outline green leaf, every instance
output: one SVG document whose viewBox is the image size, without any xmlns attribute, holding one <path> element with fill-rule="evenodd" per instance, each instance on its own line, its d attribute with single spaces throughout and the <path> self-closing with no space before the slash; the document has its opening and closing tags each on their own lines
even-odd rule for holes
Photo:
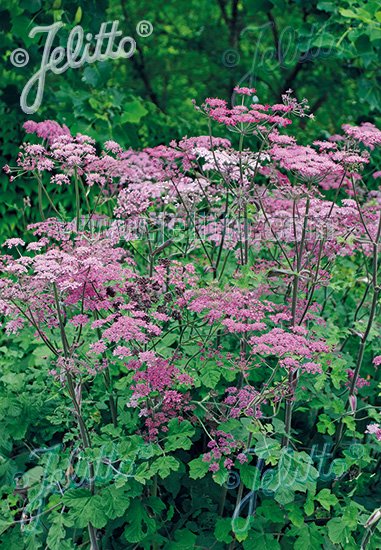
<svg viewBox="0 0 381 550">
<path fill-rule="evenodd" d="M 319 421 L 317 424 L 317 428 L 319 433 L 323 433 L 323 434 L 327 432 L 329 435 L 333 435 L 335 432 L 335 426 L 328 415 L 326 414 L 322 414 L 320 415 L 319 416 Z"/>
<path fill-rule="evenodd" d="M 362 54 L 369 52 L 373 50 L 372 45 L 369 38 L 367 34 L 363 34 L 356 40 L 355 44 L 357 51 Z"/>
<path fill-rule="evenodd" d="M 79 24 L 82 18 L 82 9 L 79 5 L 75 14 L 74 20 L 74 24 Z"/>
<path fill-rule="evenodd" d="M 293 546 L 294 550 L 306 550 L 310 549 L 317 550 L 323 547 L 324 539 L 319 529 L 314 523 L 306 525 L 301 526 L 298 530 L 293 530 L 291 534 L 297 536 L 297 540 L 295 542 Z"/>
<path fill-rule="evenodd" d="M 263 476 L 261 485 L 268 490 L 273 491 L 275 500 L 281 504 L 286 505 L 294 500 L 294 492 L 299 491 L 304 493 L 309 489 L 315 485 L 315 481 L 319 474 L 313 464 L 311 457 L 306 452 L 296 452 L 285 449 L 282 452 L 278 467 L 272 470 L 267 470 Z"/>
<path fill-rule="evenodd" d="M 208 388 L 212 388 L 214 389 L 218 383 L 221 377 L 221 370 L 216 368 L 213 366 L 204 365 L 200 378 L 204 385 Z"/>
<path fill-rule="evenodd" d="M 263 500 L 261 504 L 257 509 L 258 516 L 264 517 L 267 521 L 275 523 L 279 523 L 283 524 L 285 517 L 285 513 L 273 499 L 269 500 Z"/>
<path fill-rule="evenodd" d="M 197 536 L 188 529 L 183 529 L 176 531 L 174 541 L 165 546 L 166 550 L 187 550 L 192 549 L 196 547 L 196 542 Z"/>
<path fill-rule="evenodd" d="M 165 510 L 166 510 L 166 506 L 164 502 L 158 497 L 153 496 L 146 499 L 146 505 L 150 507 L 156 514 L 159 514 Z"/>
<path fill-rule="evenodd" d="M 280 453 L 281 446 L 279 442 L 274 439 L 269 438 L 262 435 L 257 435 L 259 436 L 255 436 L 258 441 L 255 447 L 255 453 L 258 457 L 263 459 L 272 464 L 275 464 L 278 460 Z"/>
<path fill-rule="evenodd" d="M 334 2 L 322 0 L 323 1 L 318 2 L 317 7 L 317 9 L 328 12 L 336 12 L 337 8 L 337 6 Z"/>
<path fill-rule="evenodd" d="M 10 521 L 4 521 L 4 520 L 0 518 L 0 535 L 5 532 L 8 528 L 13 526 L 13 521 L 9 520 Z"/>
<path fill-rule="evenodd" d="M 135 124 L 140 122 L 141 118 L 145 116 L 148 112 L 147 110 L 138 99 L 132 101 L 123 105 L 123 109 L 124 111 L 120 119 L 120 123 L 124 124 L 125 123 L 131 123 Z"/>
<path fill-rule="evenodd" d="M 302 511 L 299 507 L 299 506 L 294 503 L 291 503 L 293 504 L 289 504 L 286 508 L 288 513 L 288 516 L 292 524 L 296 527 L 300 527 L 303 525 L 304 521 L 304 517 Z"/>
<path fill-rule="evenodd" d="M 47 545 L 50 550 L 60 550 L 62 546 L 62 541 L 65 537 L 66 532 L 63 523 L 63 519 L 64 521 L 63 515 L 60 514 L 55 516 L 54 520 L 49 530 L 46 541 Z"/>
<path fill-rule="evenodd" d="M 232 527 L 232 522 L 231 518 L 218 518 L 216 524 L 214 532 L 215 538 L 216 536 L 217 541 L 222 542 L 229 544 L 233 539 L 231 535 Z"/>
<path fill-rule="evenodd" d="M 308 495 L 306 501 L 304 505 L 304 509 L 305 513 L 307 516 L 311 516 L 314 512 L 315 507 L 314 506 L 314 497 L 312 492 L 310 491 L 308 491 Z"/>
<path fill-rule="evenodd" d="M 322 507 L 328 511 L 330 511 L 330 506 L 335 506 L 338 502 L 338 501 L 337 497 L 333 494 L 332 495 L 331 491 L 327 488 L 321 490 L 315 498 L 322 506 Z"/>
<path fill-rule="evenodd" d="M 345 507 L 342 519 L 346 524 L 349 528 L 351 530 L 353 530 L 357 528 L 358 522 L 359 510 L 355 503 L 351 502 L 350 504 Z"/>
<path fill-rule="evenodd" d="M 142 462 L 144 463 L 140 464 L 134 473 L 134 479 L 138 481 L 140 483 L 145 484 L 146 480 L 151 479 L 152 476 L 153 478 L 154 473 L 150 470 L 149 463 L 147 462 Z"/>
<path fill-rule="evenodd" d="M 181 422 L 180 422 L 175 418 L 169 422 L 168 427 L 169 427 L 167 435 L 166 442 L 164 448 L 166 452 L 174 451 L 181 448 L 187 450 L 191 448 L 192 442 L 190 438 L 194 435 L 195 431 L 190 422 L 186 420 Z"/>
<path fill-rule="evenodd" d="M 212 475 L 213 479 L 218 485 L 222 485 L 226 483 L 228 479 L 229 475 L 229 471 L 224 467 L 220 467 L 220 469 Z"/>
<path fill-rule="evenodd" d="M 25 486 L 29 486 L 34 485 L 40 482 L 43 477 L 45 472 L 43 467 L 41 466 L 36 466 L 26 471 L 23 475 L 23 481 Z"/>
<path fill-rule="evenodd" d="M 250 528 L 250 525 L 253 519 L 252 517 L 245 518 L 241 517 L 237 517 L 232 520 L 232 529 L 238 542 L 244 541 L 248 536 Z"/>
<path fill-rule="evenodd" d="M 155 474 L 157 473 L 162 479 L 168 477 L 171 471 L 176 471 L 179 469 L 180 465 L 179 461 L 174 458 L 175 457 L 169 456 L 163 456 L 154 461 L 149 470 Z"/>
<path fill-rule="evenodd" d="M 90 522 L 95 528 L 102 529 L 107 523 L 107 518 L 105 511 L 107 504 L 103 498 L 99 495 L 92 495 L 90 491 L 86 489 L 70 489 L 63 495 L 63 503 L 69 507 L 70 511 L 68 517 L 73 520 L 74 520 L 76 527 L 85 528 Z"/>
<path fill-rule="evenodd" d="M 254 3 L 250 1 L 246 3 L 246 7 L 248 14 L 252 15 L 253 16 L 258 16 L 258 12 L 262 11 L 266 13 L 266 12 L 270 11 L 273 7 L 274 2 L 273 2 L 269 0 L 256 0 L 256 2 Z"/>
<path fill-rule="evenodd" d="M 349 430 L 354 431 L 356 430 L 356 422 L 353 416 L 347 416 L 343 418 L 343 423 L 346 425 Z"/>
<path fill-rule="evenodd" d="M 268 533 L 255 531 L 251 531 L 249 536 L 247 540 L 243 544 L 244 550 L 280 550 L 280 544 L 273 535 Z"/>
<path fill-rule="evenodd" d="M 358 18 L 357 13 L 352 10 L 343 8 L 339 8 L 339 13 L 344 17 L 356 19 Z"/>
<path fill-rule="evenodd" d="M 156 528 L 156 521 L 148 515 L 143 504 L 139 501 L 135 501 L 133 506 L 130 507 L 127 516 L 127 522 L 128 524 L 124 531 L 123 536 L 129 542 L 134 543 L 138 543 L 144 540 L 145 537 L 155 532 Z"/>
<path fill-rule="evenodd" d="M 328 530 L 328 534 L 331 541 L 335 544 L 342 544 L 345 548 L 345 543 L 347 543 L 350 535 L 350 531 L 348 526 L 342 518 L 332 518 L 327 524 Z"/>
<path fill-rule="evenodd" d="M 123 516 L 130 504 L 130 499 L 126 492 L 129 490 L 124 487 L 118 488 L 114 485 L 110 485 L 112 486 L 107 487 L 101 491 L 100 495 L 104 504 L 104 511 L 108 518 L 113 519 Z"/>
<path fill-rule="evenodd" d="M 202 460 L 202 457 L 198 457 L 198 458 L 191 461 L 188 464 L 190 470 L 190 474 L 189 474 L 191 479 L 199 479 L 205 477 L 205 476 L 208 472 L 209 468 L 209 464 L 206 462 Z"/>
<path fill-rule="evenodd" d="M 355 11 L 354 11 L 350 9 L 343 8 L 339 8 L 339 13 L 344 17 L 352 19 L 361 21 L 368 24 L 372 25 L 375 23 L 372 19 L 372 15 L 365 9 L 360 8 Z"/>
<path fill-rule="evenodd" d="M 94 68 L 90 66 L 91 67 L 86 67 L 83 72 L 82 80 L 88 84 L 93 87 L 96 87 L 99 82 L 100 75 L 98 71 Z"/>
<path fill-rule="evenodd" d="M 261 474 L 258 468 L 252 465 L 246 464 L 241 465 L 239 469 L 240 477 L 243 484 L 249 489 L 253 491 L 258 490 L 260 486 L 260 482 Z"/>
</svg>

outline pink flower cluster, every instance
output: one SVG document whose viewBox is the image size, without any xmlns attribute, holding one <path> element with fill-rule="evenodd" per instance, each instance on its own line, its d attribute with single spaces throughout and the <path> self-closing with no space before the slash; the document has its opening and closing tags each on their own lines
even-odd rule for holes
<svg viewBox="0 0 381 550">
<path fill-rule="evenodd" d="M 141 409 L 139 415 L 145 418 L 145 425 L 148 431 L 148 439 L 155 440 L 160 431 L 165 433 L 168 429 L 167 424 L 170 419 L 177 417 L 180 423 L 184 418 L 183 414 L 191 412 L 194 407 L 190 403 L 191 397 L 189 391 L 179 391 L 179 388 L 190 388 L 193 382 L 191 377 L 187 374 L 183 373 L 171 363 L 158 357 L 152 352 L 143 352 L 139 354 L 139 360 L 130 362 L 128 366 L 136 370 L 131 387 L 132 395 L 127 406 Z"/>
<path fill-rule="evenodd" d="M 260 393 L 251 386 L 245 386 L 240 389 L 234 386 L 226 389 L 228 396 L 224 399 L 224 403 L 230 407 L 229 416 L 233 418 L 238 418 L 242 416 L 247 416 L 255 418 L 261 418 L 262 414 L 260 409 L 260 405 L 257 401 Z"/>
<path fill-rule="evenodd" d="M 369 386 L 370 384 L 369 380 L 367 380 L 360 376 L 359 375 L 356 379 L 356 389 L 360 389 L 366 386 Z M 347 370 L 348 378 L 347 386 L 350 387 L 351 381 L 353 380 L 354 376 L 354 372 L 351 368 Z"/>
<path fill-rule="evenodd" d="M 30 120 L 24 123 L 24 128 L 27 133 L 34 134 L 50 143 L 51 143 L 58 137 L 62 135 L 66 135 L 70 136 L 70 132 L 66 125 L 62 126 L 55 121 L 50 120 L 46 120 L 42 122 L 35 122 Z"/>
<path fill-rule="evenodd" d="M 250 338 L 249 343 L 251 346 L 251 353 L 263 356 L 269 356 L 273 355 L 279 358 L 279 364 L 283 367 L 292 370 L 300 368 L 303 371 L 309 373 L 317 373 L 321 372 L 321 365 L 310 359 L 317 358 L 323 353 L 328 353 L 330 350 L 326 343 L 320 340 L 314 340 L 310 337 L 307 337 L 307 330 L 302 327 L 291 327 L 289 331 L 279 328 L 275 328 L 266 333 L 259 336 L 254 336 Z"/>
<path fill-rule="evenodd" d="M 342 127 L 346 135 L 363 144 L 371 149 L 381 145 L 381 131 L 372 123 L 367 122 L 362 124 L 359 126 L 353 126 L 345 123 Z"/>
<path fill-rule="evenodd" d="M 205 319 L 211 324 L 218 321 L 229 333 L 243 333 L 251 331 L 259 331 L 265 329 L 266 325 L 264 319 L 267 313 L 274 311 L 274 305 L 268 301 L 259 299 L 256 293 L 243 289 L 227 287 L 223 290 L 216 288 L 202 288 L 185 292 L 184 299 L 189 303 L 187 307 L 191 311 L 202 314 Z"/>
<path fill-rule="evenodd" d="M 375 436 L 377 440 L 381 441 L 381 428 L 380 424 L 374 423 L 367 425 L 366 433 L 371 434 Z"/>
<path fill-rule="evenodd" d="M 211 450 L 204 454 L 202 458 L 204 462 L 210 463 L 209 470 L 214 473 L 220 470 L 220 464 L 223 459 L 223 464 L 225 468 L 230 469 L 233 467 L 234 463 L 231 457 L 232 455 L 236 454 L 236 459 L 242 464 L 248 461 L 246 454 L 242 452 L 237 453 L 237 451 L 243 448 L 243 443 L 234 439 L 233 435 L 220 430 L 215 430 L 213 434 L 214 439 L 210 440 L 207 446 Z"/>
</svg>

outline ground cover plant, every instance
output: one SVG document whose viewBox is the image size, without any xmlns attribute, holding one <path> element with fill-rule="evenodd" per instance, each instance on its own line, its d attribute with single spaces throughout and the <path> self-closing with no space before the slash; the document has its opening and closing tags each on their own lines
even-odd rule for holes
<svg viewBox="0 0 381 550">
<path fill-rule="evenodd" d="M 20 235 L 5 240 L 1 253 L 0 307 L 7 342 L 1 349 L 2 385 L 9 391 L 2 405 L 3 416 L 0 472 L 3 480 L 1 506 L 1 544 L 6 548 L 178 549 L 189 548 L 380 548 L 379 456 L 381 436 L 379 386 L 381 193 L 378 187 L 381 132 L 372 123 L 344 124 L 340 134 L 302 144 L 293 137 L 292 121 L 313 117 L 306 100 L 298 101 L 289 89 L 276 104 L 261 103 L 253 88 L 235 87 L 232 104 L 214 97 L 195 107 L 210 133 L 140 150 L 124 149 L 115 141 L 98 142 L 53 121 L 24 123 L 25 137 L 16 160 L 4 169 L 12 183 L 22 179 L 27 203 L 30 188 L 34 187 L 39 220 Z M 63 207 L 62 196 L 70 196 L 71 206 Z"/>
</svg>

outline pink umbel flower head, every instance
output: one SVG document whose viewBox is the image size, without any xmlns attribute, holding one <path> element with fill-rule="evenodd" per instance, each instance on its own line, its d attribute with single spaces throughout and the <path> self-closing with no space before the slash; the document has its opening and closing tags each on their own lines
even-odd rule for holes
<svg viewBox="0 0 381 550">
<path fill-rule="evenodd" d="M 242 87 L 236 86 L 233 91 L 239 95 L 249 95 L 247 96 L 253 95 L 256 93 L 256 89 L 254 88 Z"/>
</svg>

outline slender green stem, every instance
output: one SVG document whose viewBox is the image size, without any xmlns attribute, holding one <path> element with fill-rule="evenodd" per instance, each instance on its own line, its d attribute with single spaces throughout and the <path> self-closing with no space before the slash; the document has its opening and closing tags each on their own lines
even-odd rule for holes
<svg viewBox="0 0 381 550">
<path fill-rule="evenodd" d="M 381 213 L 380 211 L 377 233 L 375 239 L 372 239 L 373 255 L 372 279 L 371 283 L 373 294 L 367 325 L 364 332 L 361 337 L 354 373 L 352 378 L 348 396 L 347 409 L 348 411 L 350 407 L 350 398 L 355 394 L 355 390 L 358 378 L 359 377 L 364 355 L 366 344 L 375 319 L 378 302 L 380 295 L 381 289 L 378 284 L 378 265 L 381 230 Z M 336 441 L 334 450 L 337 450 L 342 440 L 344 433 L 344 424 L 341 419 L 336 434 Z M 357 208 L 361 208 L 359 204 Z M 366 226 L 364 222 L 364 230 Z"/>
<path fill-rule="evenodd" d="M 198 229 L 196 221 L 195 220 L 194 227 L 195 231 L 200 241 L 202 247 L 210 264 L 210 265 L 214 275 L 215 272 L 215 267 L 213 263 L 213 261 L 206 247 Z M 191 220 L 191 216 L 189 210 L 182 197 L 176 185 L 173 180 L 171 180 L 173 184 L 181 202 L 189 218 Z"/>
<path fill-rule="evenodd" d="M 46 219 L 45 218 L 43 210 L 42 201 L 42 185 L 40 179 L 41 178 L 37 178 L 38 184 L 38 196 L 39 212 L 42 220 Z"/>
<path fill-rule="evenodd" d="M 109 395 L 109 405 L 112 421 L 115 428 L 118 426 L 117 405 L 116 401 L 112 392 L 112 388 L 110 374 L 107 368 L 106 368 L 104 372 L 104 375 L 105 385 Z"/>
<path fill-rule="evenodd" d="M 66 377 L 69 394 L 73 404 L 83 446 L 85 448 L 91 448 L 91 444 L 88 432 L 83 418 L 81 412 L 81 407 L 76 395 L 73 378 L 71 374 L 67 371 Z M 53 286 L 56 305 L 60 329 L 62 344 L 65 358 L 69 358 L 70 352 L 64 326 L 59 299 L 57 287 L 54 282 Z M 98 550 L 97 531 L 89 521 L 88 528 L 89 536 L 91 544 L 91 550 Z M 89 487 L 92 494 L 95 494 L 95 477 L 94 466 L 92 462 L 89 462 Z"/>
<path fill-rule="evenodd" d="M 226 500 L 227 492 L 227 487 L 226 485 L 222 487 L 221 492 L 219 503 L 219 508 L 218 512 L 219 516 L 223 516 L 224 509 Z"/>
<path fill-rule="evenodd" d="M 296 325 L 296 317 L 298 293 L 300 274 L 307 231 L 308 218 L 310 205 L 310 199 L 307 197 L 301 240 L 299 250 L 295 241 L 295 245 L 297 250 L 296 258 L 297 257 L 296 273 L 293 279 L 292 303 L 291 309 L 291 323 L 293 327 Z M 282 446 L 287 447 L 288 446 L 292 427 L 292 415 L 294 402 L 293 397 L 298 378 L 298 372 L 289 371 L 289 383 L 291 395 L 290 397 L 286 399 L 285 408 L 285 434 L 282 441 Z"/>
<path fill-rule="evenodd" d="M 224 218 L 224 222 L 222 234 L 217 259 L 215 265 L 215 270 L 214 272 L 216 278 L 219 265 L 221 258 L 223 247 L 225 240 L 226 231 L 227 223 L 227 219 L 229 203 L 229 195 L 227 190 L 226 194 L 225 205 Z"/>
</svg>

